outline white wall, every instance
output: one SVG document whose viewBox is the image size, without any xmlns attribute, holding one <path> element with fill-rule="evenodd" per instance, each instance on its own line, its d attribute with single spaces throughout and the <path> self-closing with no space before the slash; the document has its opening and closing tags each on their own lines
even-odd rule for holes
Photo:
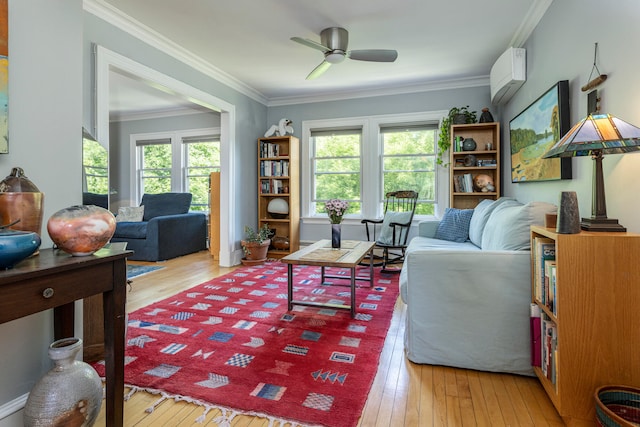
<svg viewBox="0 0 640 427">
<path fill-rule="evenodd" d="M 46 221 L 55 211 L 81 202 L 82 83 L 82 0 L 9 0 L 9 154 L 0 156 L 0 174 L 8 175 L 14 166 L 20 166 L 45 195 L 45 205 L 42 248 L 51 247 L 52 243 L 46 232 Z M 52 311 L 0 325 L 0 409 L 9 402 L 28 392 L 39 377 L 51 367 L 46 351 L 53 337 Z M 0 426 L 11 425 L 11 420 L 0 420 Z M 23 425 L 20 417 L 12 425 Z M 0 419 L 7 415 L 3 412 Z"/>
<path fill-rule="evenodd" d="M 524 46 L 527 50 L 527 81 L 501 112 L 503 133 L 503 140 L 508 148 L 508 122 L 556 82 L 565 79 L 570 81 L 570 106 L 571 126 L 587 115 L 587 93 L 580 90 L 588 82 L 594 59 L 594 43 L 598 43 L 598 69 L 609 76 L 607 81 L 597 88 L 602 99 L 600 111 L 610 113 L 640 127 L 640 85 L 637 71 L 640 64 L 640 40 L 635 29 L 640 18 L 640 6 L 636 0 L 619 0 L 605 4 L 595 0 L 564 0 L 553 2 L 543 18 Z M 640 152 L 623 155 L 607 155 L 603 160 L 606 191 L 608 217 L 617 219 L 632 232 L 640 232 L 640 184 L 637 173 L 640 168 Z M 573 179 L 553 182 L 511 184 L 509 171 L 505 170 L 504 191 L 506 195 L 514 196 L 523 201 L 540 200 L 557 203 L 560 191 L 577 191 L 581 216 L 588 218 L 591 214 L 591 198 L 593 161 L 589 156 L 572 159 Z M 507 149 L 502 162 L 506 169 L 511 166 Z"/>
</svg>

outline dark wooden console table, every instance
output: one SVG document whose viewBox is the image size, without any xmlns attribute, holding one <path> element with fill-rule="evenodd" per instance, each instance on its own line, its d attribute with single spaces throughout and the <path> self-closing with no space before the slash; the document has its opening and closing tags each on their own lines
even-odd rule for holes
<svg viewBox="0 0 640 427">
<path fill-rule="evenodd" d="M 81 257 L 73 257 L 59 250 L 43 249 L 39 254 L 21 262 L 12 269 L 0 271 L 0 324 L 19 318 L 53 308 L 55 340 L 74 336 L 74 301 L 100 294 L 103 296 L 105 347 L 106 399 L 106 426 L 123 426 L 125 319 L 126 287 L 126 256 L 133 252 L 113 249 L 101 249 L 93 255 Z"/>
</svg>

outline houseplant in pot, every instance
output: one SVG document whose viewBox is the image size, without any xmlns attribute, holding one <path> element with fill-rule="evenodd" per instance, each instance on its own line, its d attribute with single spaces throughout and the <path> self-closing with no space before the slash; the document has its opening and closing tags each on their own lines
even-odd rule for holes
<svg viewBox="0 0 640 427">
<path fill-rule="evenodd" d="M 443 157 L 451 145 L 450 132 L 451 125 L 455 124 L 476 123 L 477 111 L 469 111 L 469 106 L 465 106 L 463 107 L 454 107 L 450 109 L 448 115 L 442 119 L 440 128 L 438 141 L 437 164 L 444 166 L 448 166 Z"/>
<path fill-rule="evenodd" d="M 266 223 L 256 230 L 249 226 L 245 226 L 244 230 L 246 235 L 245 239 L 241 240 L 241 244 L 245 257 L 240 261 L 245 265 L 254 265 L 259 264 L 265 261 L 270 243 L 271 243 L 270 237 L 272 233 L 267 223 Z"/>
</svg>

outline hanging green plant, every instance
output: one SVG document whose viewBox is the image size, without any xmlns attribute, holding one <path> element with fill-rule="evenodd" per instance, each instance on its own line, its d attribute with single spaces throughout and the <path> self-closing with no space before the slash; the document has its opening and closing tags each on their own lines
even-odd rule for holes
<svg viewBox="0 0 640 427">
<path fill-rule="evenodd" d="M 450 109 L 448 115 L 442 119 L 438 141 L 437 164 L 447 167 L 446 159 L 443 157 L 451 145 L 450 130 L 452 124 L 476 123 L 477 111 L 469 111 L 469 105 L 462 107 L 454 107 Z"/>
</svg>

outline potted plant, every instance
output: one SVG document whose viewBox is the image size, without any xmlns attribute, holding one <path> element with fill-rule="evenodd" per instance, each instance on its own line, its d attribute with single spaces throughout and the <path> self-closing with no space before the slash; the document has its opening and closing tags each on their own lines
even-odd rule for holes
<svg viewBox="0 0 640 427">
<path fill-rule="evenodd" d="M 449 149 L 451 144 L 450 133 L 451 124 L 455 124 L 476 123 L 476 111 L 470 111 L 468 106 L 463 107 L 454 107 L 450 109 L 448 115 L 442 119 L 439 134 L 438 143 L 437 164 L 445 166 L 449 166 L 448 165 L 443 158 L 445 152 Z"/>
<path fill-rule="evenodd" d="M 243 264 L 248 265 L 261 263 L 265 261 L 269 246 L 271 242 L 270 237 L 272 233 L 267 223 L 265 223 L 257 231 L 249 226 L 245 226 L 244 230 L 246 235 L 245 239 L 241 241 L 241 244 L 245 257 L 241 260 Z"/>
</svg>

